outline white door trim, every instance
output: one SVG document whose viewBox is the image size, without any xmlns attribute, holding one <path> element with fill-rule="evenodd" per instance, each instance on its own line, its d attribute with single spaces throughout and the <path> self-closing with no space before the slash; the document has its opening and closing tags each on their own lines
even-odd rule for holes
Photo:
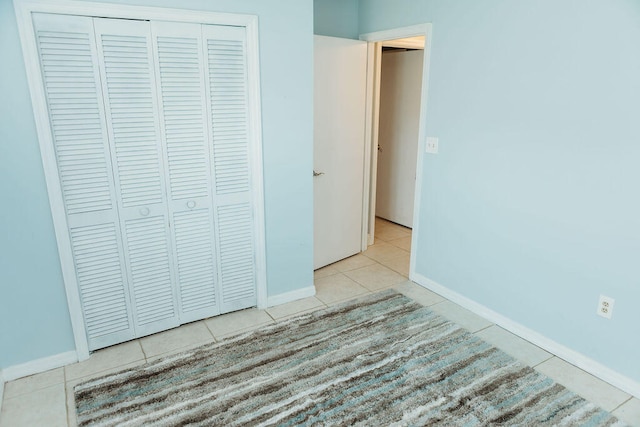
<svg viewBox="0 0 640 427">
<path fill-rule="evenodd" d="M 375 219 L 374 215 L 376 182 L 379 106 L 380 76 L 382 41 L 418 36 L 425 36 L 424 57 L 421 94 L 415 193 L 414 198 L 413 229 L 411 247 L 409 279 L 414 280 L 415 274 L 416 245 L 420 226 L 420 197 L 422 185 L 423 167 L 423 156 L 425 147 L 426 131 L 426 113 L 428 94 L 429 71 L 431 50 L 432 28 L 432 23 L 425 23 L 411 26 L 361 34 L 359 39 L 369 42 L 369 52 L 373 54 L 373 58 L 368 61 L 367 75 L 368 89 L 367 104 L 367 144 L 371 148 L 364 154 L 370 156 L 365 159 L 365 163 L 370 165 L 369 174 L 365 176 L 365 209 L 363 213 L 363 222 L 368 225 L 368 243 L 373 244 L 375 228 Z"/>
<path fill-rule="evenodd" d="M 379 104 L 376 99 L 379 92 L 374 89 L 380 86 L 376 79 L 379 74 L 374 71 L 381 69 L 374 64 L 378 57 L 375 53 L 376 49 L 376 43 L 367 43 L 367 63 L 365 111 L 364 171 L 363 188 L 361 234 L 361 250 L 365 251 L 369 245 L 373 244 L 373 229 L 375 225 L 374 216 L 375 210 L 371 208 L 375 205 L 375 193 L 372 201 L 371 192 L 371 183 L 376 181 L 376 176 L 377 170 L 372 167 L 375 155 L 377 163 L 377 150 L 373 150 L 373 145 L 371 141 L 377 141 L 377 127 L 372 126 L 372 122 L 378 123 L 378 111 L 376 108 Z"/>
<path fill-rule="evenodd" d="M 255 228 L 257 304 L 262 308 L 267 306 L 263 171 L 262 166 L 262 140 L 258 36 L 258 17 L 253 15 L 223 13 L 154 7 L 121 5 L 70 0 L 14 0 L 14 4 L 34 113 L 35 121 L 58 248 L 78 360 L 82 361 L 89 357 L 89 348 L 75 273 L 67 222 L 58 175 L 45 95 L 39 62 L 33 23 L 31 13 L 48 13 L 130 19 L 158 20 L 246 27 L 250 126 L 250 143 L 253 149 L 250 155 Z"/>
<path fill-rule="evenodd" d="M 365 146 L 363 198 L 363 236 L 362 251 L 366 250 L 368 246 L 374 244 L 375 222 L 376 190 L 377 175 L 379 116 L 380 104 L 379 100 L 381 80 L 381 45 L 377 42 L 368 42 L 367 89 L 365 113 Z"/>
</svg>

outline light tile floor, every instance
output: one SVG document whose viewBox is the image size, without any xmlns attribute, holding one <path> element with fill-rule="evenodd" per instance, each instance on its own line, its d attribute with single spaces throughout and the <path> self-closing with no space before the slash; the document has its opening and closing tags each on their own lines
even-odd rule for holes
<svg viewBox="0 0 640 427">
<path fill-rule="evenodd" d="M 35 426 L 76 426 L 73 386 L 87 379 L 135 366 L 165 355 L 219 340 L 237 333 L 247 331 L 303 313 L 327 307 L 343 301 L 389 288 L 393 288 L 466 328 L 485 340 L 614 414 L 627 423 L 640 427 L 640 401 L 515 335 L 426 289 L 407 280 L 411 234 L 409 229 L 378 219 L 376 223 L 376 242 L 367 251 L 318 270 L 314 273 L 317 295 L 313 297 L 262 310 L 250 309 L 196 322 L 171 330 L 95 352 L 89 360 L 10 382 L 5 385 L 0 421 L 0 427 Z"/>
</svg>

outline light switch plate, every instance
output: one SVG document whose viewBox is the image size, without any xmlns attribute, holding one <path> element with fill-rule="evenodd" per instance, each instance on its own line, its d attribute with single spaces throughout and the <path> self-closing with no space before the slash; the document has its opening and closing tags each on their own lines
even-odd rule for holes
<svg viewBox="0 0 640 427">
<path fill-rule="evenodd" d="M 435 154 L 439 153 L 438 152 L 438 138 L 436 137 L 427 137 L 426 140 L 426 153 Z"/>
</svg>

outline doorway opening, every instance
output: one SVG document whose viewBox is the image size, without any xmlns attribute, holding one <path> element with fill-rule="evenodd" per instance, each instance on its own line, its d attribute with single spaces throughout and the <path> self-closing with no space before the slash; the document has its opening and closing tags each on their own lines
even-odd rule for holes
<svg viewBox="0 0 640 427">
<path fill-rule="evenodd" d="M 350 257 L 363 251 L 368 258 L 378 261 L 399 253 L 384 247 L 390 240 L 403 239 L 398 249 L 405 255 L 404 276 L 411 278 L 409 265 L 413 265 L 414 254 L 409 251 L 415 247 L 417 197 L 419 193 L 424 127 L 424 117 L 430 33 L 430 24 L 362 35 L 360 41 L 315 35 L 314 120 L 314 267 L 316 276 L 352 267 L 357 263 Z M 405 68 L 412 74 L 411 82 L 400 93 L 400 98 L 387 103 L 399 106 L 398 118 L 390 129 L 380 125 L 386 105 L 381 108 L 381 99 L 385 91 L 382 84 L 383 58 L 386 54 L 390 58 L 408 58 L 413 67 L 400 67 L 398 81 L 408 80 L 403 73 Z M 386 191 L 386 198 L 402 208 L 402 217 L 394 216 L 393 212 L 384 212 L 380 215 L 387 220 L 376 219 L 376 211 L 382 212 L 385 208 L 376 205 L 378 186 Z M 390 185 L 383 177 L 396 174 L 403 177 Z M 401 144 L 391 144 L 390 139 L 400 139 L 410 141 L 408 147 Z M 398 95 L 392 82 L 390 92 Z M 382 245 L 374 247 L 376 236 Z M 390 59 L 389 64 L 406 62 Z"/>
<path fill-rule="evenodd" d="M 361 35 L 360 39 L 368 42 L 367 92 L 365 174 L 363 217 L 363 251 L 381 241 L 385 244 L 403 229 L 396 226 L 402 226 L 410 237 L 399 241 L 410 254 L 408 276 L 411 280 L 415 269 L 415 248 L 419 224 L 418 220 L 422 157 L 425 135 L 425 121 L 431 33 L 431 24 L 426 24 Z"/>
<path fill-rule="evenodd" d="M 379 108 L 376 181 L 375 188 L 375 216 L 411 229 L 413 225 L 413 206 L 417 164 L 416 159 L 418 140 L 420 105 L 420 91 L 422 83 L 423 54 L 424 36 L 414 38 L 382 43 L 381 64 L 381 79 L 379 91 Z M 409 39 L 408 45 L 418 47 L 396 47 L 403 44 Z"/>
</svg>

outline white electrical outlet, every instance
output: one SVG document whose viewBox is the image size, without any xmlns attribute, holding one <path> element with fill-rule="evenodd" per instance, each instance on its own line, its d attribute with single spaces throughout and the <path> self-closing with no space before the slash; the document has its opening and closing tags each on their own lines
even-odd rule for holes
<svg viewBox="0 0 640 427">
<path fill-rule="evenodd" d="M 435 154 L 439 153 L 438 152 L 438 138 L 436 137 L 427 137 L 426 140 L 426 153 Z"/>
<path fill-rule="evenodd" d="M 600 295 L 599 300 L 597 312 L 598 315 L 611 320 L 614 305 L 615 301 L 613 298 L 602 295 Z"/>
</svg>

